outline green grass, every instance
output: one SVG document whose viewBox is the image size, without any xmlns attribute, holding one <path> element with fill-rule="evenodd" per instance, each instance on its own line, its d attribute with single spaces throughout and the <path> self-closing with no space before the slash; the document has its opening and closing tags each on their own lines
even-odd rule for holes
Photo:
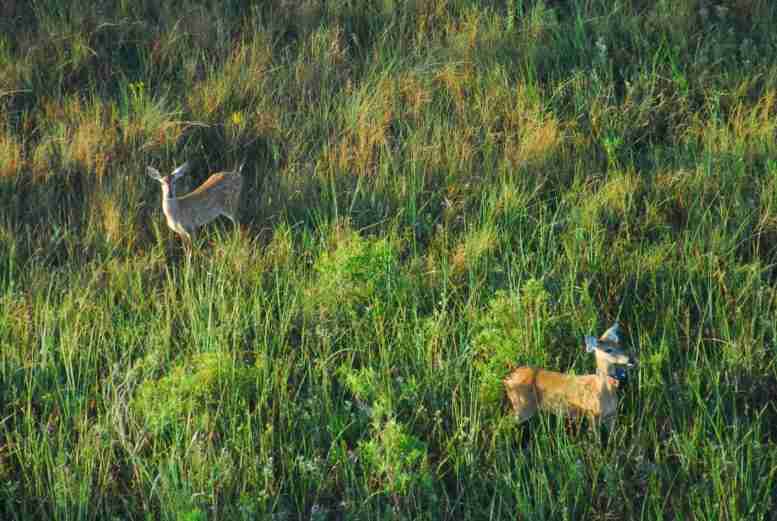
<svg viewBox="0 0 777 521">
<path fill-rule="evenodd" d="M 187 2 L 110 1 L 93 8 L 56 0 L 4 2 L 0 10 L 0 518 L 4 519 L 314 519 L 777 519 L 777 285 L 777 12 L 772 2 L 458 0 L 357 2 L 345 1 Z M 641 361 L 623 395 L 615 428 L 609 433 L 544 415 L 517 426 L 499 380 L 523 363 L 582 374 L 594 368 L 583 348 L 582 335 L 599 333 L 617 318 L 625 329 L 626 345 Z M 247 161 L 239 233 L 227 222 L 208 225 L 191 260 L 163 221 L 158 184 L 143 175 L 148 164 L 167 172 L 187 159 L 196 162 L 186 188 L 193 188 L 213 172 Z"/>
</svg>

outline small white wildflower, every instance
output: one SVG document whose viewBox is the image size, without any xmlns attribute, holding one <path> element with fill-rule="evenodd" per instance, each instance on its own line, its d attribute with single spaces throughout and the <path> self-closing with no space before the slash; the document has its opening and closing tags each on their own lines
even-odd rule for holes
<svg viewBox="0 0 777 521">
<path fill-rule="evenodd" d="M 274 475 L 273 466 L 273 458 L 269 457 L 265 463 L 262 469 L 262 472 L 265 479 L 269 479 L 270 478 Z"/>
<path fill-rule="evenodd" d="M 599 36 L 596 41 L 595 44 L 599 54 L 599 58 L 603 60 L 607 57 L 608 48 L 603 37 Z"/>
<path fill-rule="evenodd" d="M 283 510 L 272 514 L 272 518 L 273 520 L 277 520 L 279 521 L 288 519 L 290 517 L 290 513 L 287 511 Z"/>
</svg>

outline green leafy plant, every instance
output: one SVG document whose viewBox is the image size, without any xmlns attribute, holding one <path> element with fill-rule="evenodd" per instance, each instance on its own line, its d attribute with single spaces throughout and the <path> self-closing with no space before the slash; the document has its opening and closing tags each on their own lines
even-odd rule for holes
<svg viewBox="0 0 777 521">
<path fill-rule="evenodd" d="M 406 428 L 394 419 L 374 421 L 372 439 L 360 442 L 358 454 L 368 480 L 368 488 L 375 492 L 384 494 L 397 500 L 419 496 L 433 495 L 433 483 L 426 444 L 414 436 L 408 433 Z"/>
<path fill-rule="evenodd" d="M 197 428 L 209 432 L 215 429 L 215 420 L 224 406 L 224 396 L 233 396 L 244 402 L 250 402 L 256 395 L 258 373 L 257 369 L 234 360 L 233 354 L 219 352 L 198 354 L 176 366 L 161 378 L 146 381 L 139 388 L 132 405 L 135 412 L 154 433 L 163 434 L 180 429 L 183 423 L 190 422 Z"/>
<path fill-rule="evenodd" d="M 487 309 L 474 325 L 475 335 L 473 341 L 473 362 L 478 374 L 480 389 L 480 397 L 484 404 L 492 406 L 502 401 L 504 394 L 502 381 L 511 369 L 519 365 L 543 365 L 547 359 L 546 343 L 552 339 L 552 306 L 549 294 L 540 280 L 530 279 L 523 284 L 517 294 L 512 294 L 502 291 L 497 292 L 490 301 Z"/>
<path fill-rule="evenodd" d="M 376 239 L 364 238 L 351 231 L 344 231 L 338 239 L 333 249 L 323 251 L 315 263 L 314 270 L 316 277 L 315 283 L 308 291 L 309 298 L 306 302 L 307 311 L 324 320 L 335 320 L 339 318 L 364 316 L 364 314 L 377 313 L 392 300 L 392 292 L 401 288 L 397 286 L 397 273 L 398 267 L 397 254 L 393 245 L 386 238 Z"/>
</svg>

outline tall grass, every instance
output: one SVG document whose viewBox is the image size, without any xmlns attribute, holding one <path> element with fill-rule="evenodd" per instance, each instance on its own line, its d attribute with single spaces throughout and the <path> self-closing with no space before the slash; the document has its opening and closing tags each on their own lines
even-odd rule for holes
<svg viewBox="0 0 777 521">
<path fill-rule="evenodd" d="M 771 2 L 439 0 L 424 2 L 178 2 L 105 2 L 92 8 L 57 0 L 4 3 L 0 10 L 0 507 L 3 519 L 706 519 L 773 519 L 777 500 L 777 325 L 777 142 L 776 9 Z M 624 393 L 616 426 L 610 433 L 547 415 L 517 426 L 501 390 L 501 377 L 525 363 L 580 373 L 592 370 L 580 340 L 616 319 L 640 363 Z M 167 170 L 189 158 L 196 162 L 189 186 L 247 159 L 240 231 L 214 222 L 191 259 L 162 219 L 158 186 L 143 175 L 147 163 Z"/>
</svg>

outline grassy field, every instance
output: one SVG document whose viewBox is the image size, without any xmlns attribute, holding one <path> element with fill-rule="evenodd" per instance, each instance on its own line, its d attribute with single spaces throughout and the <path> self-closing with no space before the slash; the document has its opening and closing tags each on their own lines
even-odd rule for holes
<svg viewBox="0 0 777 521">
<path fill-rule="evenodd" d="M 257 2 L 110 0 L 93 7 L 61 0 L 3 1 L 0 9 L 0 516 L 3 520 L 476 519 L 644 519 L 777 520 L 777 504 L 777 51 L 777 5 L 767 0 L 492 0 L 272 0 Z M 616 319 L 622 323 L 627 347 L 641 361 L 622 396 L 616 428 L 608 432 L 545 415 L 518 426 L 505 399 L 500 380 L 515 366 L 530 364 L 581 374 L 594 370 L 582 336 L 601 332 Z M 166 173 L 187 159 L 196 163 L 183 191 L 246 159 L 239 230 L 224 218 L 205 228 L 190 259 L 163 219 L 159 184 L 144 175 L 148 164 Z"/>
</svg>

